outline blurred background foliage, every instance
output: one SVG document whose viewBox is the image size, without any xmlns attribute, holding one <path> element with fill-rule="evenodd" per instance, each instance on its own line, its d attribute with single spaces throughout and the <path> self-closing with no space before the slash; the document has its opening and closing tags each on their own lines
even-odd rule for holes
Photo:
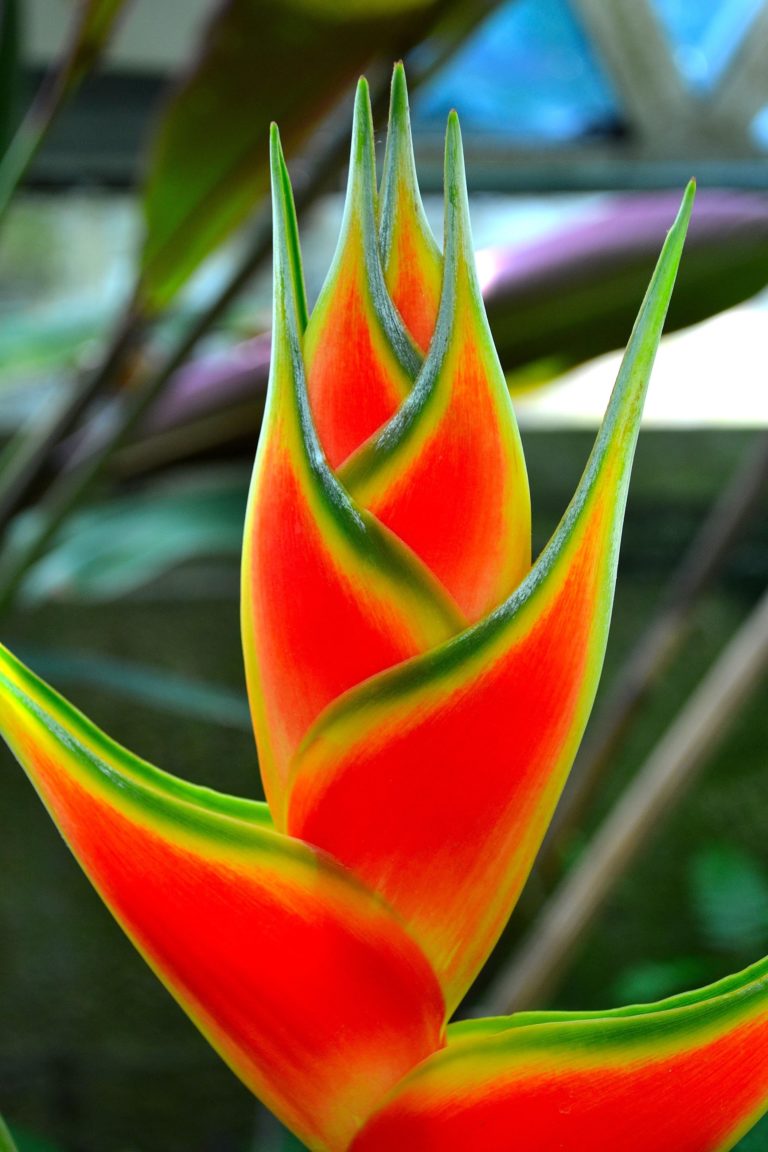
<svg viewBox="0 0 768 1152">
<path fill-rule="evenodd" d="M 700 195 L 652 389 L 630 497 L 613 629 L 602 690 L 569 793 L 515 918 L 464 1011 L 534 1002 L 588 1008 L 660 997 L 731 972 L 768 951 L 768 799 L 764 597 L 768 567 L 768 312 L 768 1 L 758 0 L 385 0 L 5 0 L 0 6 L 0 596 L 4 641 L 118 738 L 158 764 L 220 789 L 254 795 L 260 788 L 243 687 L 238 625 L 238 558 L 249 471 L 259 429 L 269 358 L 271 216 L 266 202 L 268 121 L 279 121 L 296 189 L 310 298 L 317 294 L 333 250 L 345 177 L 352 83 L 365 70 L 381 126 L 393 59 L 407 62 L 419 176 L 436 236 L 441 234 L 442 133 L 448 109 L 458 107 L 464 129 L 479 269 L 495 337 L 517 403 L 532 481 L 535 550 L 544 544 L 574 489 L 651 269 L 684 182 L 695 174 Z M 0 814 L 0 1106 L 23 1152 L 265 1152 L 296 1147 L 221 1065 L 134 953 L 79 874 L 24 779 L 4 754 Z M 596 833 L 613 819 L 626 849 L 625 867 L 602 868 L 599 897 L 554 951 L 543 930 L 596 851 Z M 768 1149 L 766 1122 L 739 1145 L 743 1152 Z M 675 783 L 661 810 L 653 807 L 659 770 Z M 702 708 L 712 733 L 700 740 Z"/>
</svg>

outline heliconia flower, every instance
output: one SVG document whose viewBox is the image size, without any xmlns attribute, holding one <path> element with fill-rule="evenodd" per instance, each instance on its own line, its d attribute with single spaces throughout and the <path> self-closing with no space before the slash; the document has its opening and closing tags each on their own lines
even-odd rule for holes
<svg viewBox="0 0 768 1152">
<path fill-rule="evenodd" d="M 515 418 L 487 324 L 474 267 L 459 128 L 454 114 L 447 124 L 444 255 L 430 236 L 415 180 L 404 75 L 395 69 L 382 196 L 377 196 L 372 128 L 365 82 L 358 88 L 347 203 L 336 258 L 311 318 L 305 298 L 293 200 L 276 128 L 271 136 L 275 294 L 269 398 L 252 483 L 244 542 L 242 628 L 248 688 L 267 804 L 225 796 L 169 776 L 117 746 L 6 651 L 0 657 L 0 728 L 93 884 L 153 969 L 237 1074 L 310 1148 L 322 1150 L 457 1152 L 526 1148 L 544 1152 L 714 1152 L 730 1148 L 768 1106 L 768 960 L 708 988 L 657 1004 L 599 1013 L 534 1013 L 447 1025 L 514 908 L 570 768 L 593 701 L 605 647 L 629 472 L 647 384 L 679 261 L 694 192 L 688 188 L 640 310 L 604 422 L 577 490 L 548 546 L 531 565 L 528 487 Z"/>
</svg>

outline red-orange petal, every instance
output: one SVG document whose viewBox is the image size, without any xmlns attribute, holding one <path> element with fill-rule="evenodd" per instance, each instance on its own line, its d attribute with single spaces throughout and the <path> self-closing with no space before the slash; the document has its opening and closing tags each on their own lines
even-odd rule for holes
<svg viewBox="0 0 768 1152">
<path fill-rule="evenodd" d="M 362 79 L 357 89 L 349 179 L 344 216 L 336 254 L 304 335 L 304 350 L 310 406 L 320 442 L 331 468 L 335 468 L 397 410 L 410 388 L 422 360 L 388 294 L 380 262 L 376 213 L 376 175 L 372 120 L 367 85 Z"/>
<path fill-rule="evenodd" d="M 393 71 L 388 128 L 381 189 L 380 243 L 385 282 L 390 296 L 417 346 L 426 354 L 434 332 L 440 300 L 442 275 L 442 256 L 429 226 L 420 196 L 413 152 L 406 81 L 402 63 L 397 63 Z"/>
<path fill-rule="evenodd" d="M 342 1151 L 381 1097 L 415 1064 L 441 1045 L 444 1007 L 437 983 L 422 954 L 386 905 L 320 852 L 274 831 L 265 805 L 220 795 L 166 775 L 120 748 L 4 650 L 0 648 L 0 731 L 21 763 L 90 880 L 151 967 L 238 1076 L 313 1148 Z"/>
<path fill-rule="evenodd" d="M 380 675 L 348 693 L 317 720 L 297 755 L 290 787 L 288 826 L 290 832 L 326 849 L 384 895 L 410 925 L 438 974 L 450 1010 L 458 1002 L 498 937 L 524 883 L 575 755 L 594 697 L 607 637 L 624 505 L 644 394 L 678 264 L 694 192 L 689 189 L 679 216 L 667 240 L 627 350 L 610 406 L 583 478 L 557 532 L 518 591 L 497 611 L 441 648 Z"/>
<path fill-rule="evenodd" d="M 305 312 L 298 238 L 288 178 L 275 128 L 272 143 L 275 255 L 275 299 L 272 354 L 267 408 L 252 481 L 243 549 L 242 628 L 247 681 L 264 785 L 277 827 L 284 825 L 284 789 L 295 748 L 321 710 L 347 689 L 387 667 L 432 647 L 463 628 L 463 618 L 437 581 L 407 548 L 365 511 L 356 507 L 329 469 L 316 437 L 308 407 L 301 355 L 300 329 Z"/>
<path fill-rule="evenodd" d="M 768 960 L 711 987 L 657 1004 L 599 1014 L 526 1014 L 506 1020 L 478 1021 L 449 1029 L 449 1045 L 410 1074 L 352 1144 L 353 1152 L 387 1152 L 398 1147 L 426 1152 L 494 1152 L 514 1148 L 550 1152 L 727 1152 L 768 1108 Z"/>
<path fill-rule="evenodd" d="M 395 416 L 339 470 L 339 478 L 354 498 L 403 540 L 442 582 L 470 621 L 478 620 L 510 594 L 530 568 L 530 502 L 524 458 L 511 401 L 486 318 L 475 269 L 459 126 L 455 112 L 449 119 L 446 143 L 445 184 L 445 257 L 440 310 L 430 350 L 413 389 Z"/>
</svg>

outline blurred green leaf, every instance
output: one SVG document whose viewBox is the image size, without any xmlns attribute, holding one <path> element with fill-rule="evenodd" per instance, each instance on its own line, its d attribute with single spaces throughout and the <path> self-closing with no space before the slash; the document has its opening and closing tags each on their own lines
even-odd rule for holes
<svg viewBox="0 0 768 1152">
<path fill-rule="evenodd" d="M 76 87 L 94 66 L 116 28 L 117 23 L 131 0 L 81 0 L 77 6 L 79 10 L 78 16 L 73 26 L 72 35 L 64 59 L 64 74 L 63 81 L 68 94 Z"/>
<path fill-rule="evenodd" d="M 106 46 L 129 0 L 82 0 L 77 4 L 69 38 L 58 64 L 44 83 L 28 112 L 3 155 L 0 165 L 0 219 L 5 214 L 16 189 L 44 140 L 51 126 L 64 104 L 95 64 Z"/>
<path fill-rule="evenodd" d="M 108 692 L 125 699 L 129 699 L 160 711 L 240 730 L 251 731 L 250 713 L 245 696 L 226 688 L 175 674 L 166 670 L 137 663 L 128 663 L 98 654 L 66 649 L 34 647 L 22 644 L 16 646 L 25 659 L 42 677 L 66 684 L 71 683 Z"/>
<path fill-rule="evenodd" d="M 96 600 L 112 600 L 142 587 L 178 565 L 200 556 L 240 556 L 247 492 L 247 474 L 240 472 L 211 476 L 207 474 L 152 487 L 134 496 L 112 500 L 73 514 L 47 554 L 28 572 L 22 596 L 27 603 L 54 598 Z M 19 535 L 32 529 L 36 511 L 30 510 L 14 528 Z"/>
<path fill-rule="evenodd" d="M 20 84 L 19 23 L 19 10 L 17 0 L 4 0 L 0 9 L 0 154 L 5 153 L 17 124 L 17 110 Z"/>
<path fill-rule="evenodd" d="M 652 1002 L 704 983 L 711 975 L 709 965 L 700 957 L 681 957 L 669 960 L 638 962 L 622 972 L 613 985 L 612 998 L 616 1004 L 636 1004 Z"/>
<path fill-rule="evenodd" d="M 423 34 L 448 5 L 446 0 L 400 0 L 395 5 L 380 2 L 343 4 L 338 0 L 231 0 L 221 5 L 202 37 L 200 57 L 166 109 L 152 147 L 144 200 L 146 232 L 138 294 L 141 305 L 151 314 L 166 306 L 199 263 L 249 215 L 268 189 L 268 126 L 273 119 L 279 123 L 285 151 L 290 154 L 306 139 L 332 105 L 376 55 L 390 62 Z"/>
<path fill-rule="evenodd" d="M 7 1145 L 2 1143 L 2 1122 L 0 1119 L 0 1152 L 62 1152 L 61 1147 L 15 1126 L 13 1130 L 13 1142 Z"/>
<path fill-rule="evenodd" d="M 749 952 L 762 949 L 768 944 L 768 878 L 757 862 L 741 850 L 725 846 L 714 846 L 702 851 L 693 858 L 690 867 L 690 882 L 693 908 L 703 936 L 712 947 L 729 952 Z"/>
<path fill-rule="evenodd" d="M 44 313 L 23 315 L 16 313 L 4 316 L 0 334 L 0 386 L 8 380 L 12 384 L 14 374 L 32 369 L 70 366 L 76 362 L 86 343 L 96 339 L 111 316 L 111 310 L 94 306 L 66 305 Z"/>
</svg>

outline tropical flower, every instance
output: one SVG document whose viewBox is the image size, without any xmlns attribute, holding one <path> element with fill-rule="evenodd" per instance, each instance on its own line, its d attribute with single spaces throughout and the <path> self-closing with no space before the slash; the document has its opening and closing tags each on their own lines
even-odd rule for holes
<svg viewBox="0 0 768 1152">
<path fill-rule="evenodd" d="M 768 1104 L 768 961 L 705 989 L 654 1005 L 601 1013 L 535 1013 L 446 1025 L 507 922 L 531 866 L 588 718 L 604 653 L 628 479 L 644 395 L 681 251 L 694 193 L 690 188 L 663 248 L 587 468 L 553 538 L 531 566 L 529 495 L 517 427 L 482 305 L 474 267 L 458 121 L 450 116 L 446 141 L 444 254 L 431 238 L 416 187 L 403 71 L 395 70 L 382 191 L 378 210 L 372 126 L 365 82 L 358 89 L 347 202 L 337 254 L 313 314 L 308 318 L 292 195 L 276 128 L 271 135 L 275 298 L 269 399 L 253 477 L 244 544 L 242 620 L 246 673 L 267 804 L 226 796 L 170 777 L 115 744 L 7 652 L 2 657 L 0 727 L 81 864 L 144 957 L 232 1068 L 312 1149 L 364 1151 L 536 1148 L 540 1152 L 700 1152 L 730 1148 Z"/>
</svg>

